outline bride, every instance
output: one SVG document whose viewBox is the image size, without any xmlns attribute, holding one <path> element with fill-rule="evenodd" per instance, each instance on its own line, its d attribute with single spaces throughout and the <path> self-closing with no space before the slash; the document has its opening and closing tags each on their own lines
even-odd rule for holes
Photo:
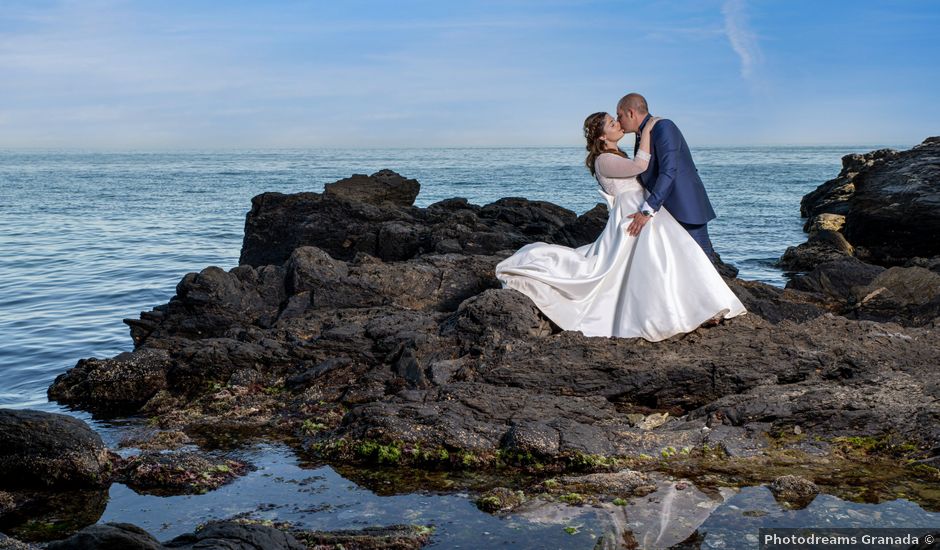
<svg viewBox="0 0 940 550">
<path fill-rule="evenodd" d="M 581 331 L 585 336 L 637 337 L 656 342 L 694 329 L 705 323 L 746 313 L 744 306 L 725 283 L 699 245 L 665 208 L 661 209 L 638 236 L 629 235 L 627 228 L 646 200 L 646 193 L 636 177 L 647 169 L 650 158 L 650 134 L 657 119 L 653 119 L 644 128 L 635 161 L 631 160 L 616 145 L 625 133 L 618 122 L 606 113 L 593 113 L 585 120 L 584 129 L 588 152 L 586 165 L 599 184 L 598 190 L 609 206 L 609 220 L 595 242 L 576 248 L 540 242 L 527 244 L 496 266 L 496 275 L 503 287 L 517 290 L 528 296 L 552 321 L 564 330 Z"/>
</svg>

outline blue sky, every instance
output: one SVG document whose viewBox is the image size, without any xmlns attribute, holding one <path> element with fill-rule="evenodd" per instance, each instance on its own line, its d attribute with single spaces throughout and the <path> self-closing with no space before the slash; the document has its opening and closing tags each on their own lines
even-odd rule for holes
<svg viewBox="0 0 940 550">
<path fill-rule="evenodd" d="M 587 113 L 612 109 L 622 94 L 636 90 L 647 96 L 653 113 L 674 119 L 692 145 L 804 144 L 913 144 L 940 132 L 940 2 L 931 0 L 887 2 L 732 0 L 619 2 L 565 1 L 308 1 L 252 2 L 226 1 L 2 0 L 0 12 L 0 147 L 135 149 L 582 145 L 581 125 Z"/>
</svg>

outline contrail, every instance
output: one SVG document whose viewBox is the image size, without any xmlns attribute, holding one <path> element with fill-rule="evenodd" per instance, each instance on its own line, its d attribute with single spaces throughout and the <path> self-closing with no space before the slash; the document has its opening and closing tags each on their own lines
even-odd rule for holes
<svg viewBox="0 0 940 550">
<path fill-rule="evenodd" d="M 725 20 L 725 32 L 734 50 L 741 60 L 741 76 L 746 79 L 751 76 L 753 67 L 761 61 L 761 55 L 756 36 L 749 29 L 745 9 L 745 0 L 726 0 L 723 5 L 722 10 Z"/>
</svg>

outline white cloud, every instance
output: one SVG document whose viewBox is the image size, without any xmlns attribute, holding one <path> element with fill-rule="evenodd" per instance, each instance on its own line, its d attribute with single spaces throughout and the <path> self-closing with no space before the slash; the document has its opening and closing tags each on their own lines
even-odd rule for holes
<svg viewBox="0 0 940 550">
<path fill-rule="evenodd" d="M 762 56 L 756 35 L 750 30 L 747 18 L 745 0 L 725 0 L 722 9 L 725 21 L 725 32 L 734 50 L 741 60 L 741 74 L 743 78 L 750 79 L 756 66 L 760 64 Z"/>
</svg>

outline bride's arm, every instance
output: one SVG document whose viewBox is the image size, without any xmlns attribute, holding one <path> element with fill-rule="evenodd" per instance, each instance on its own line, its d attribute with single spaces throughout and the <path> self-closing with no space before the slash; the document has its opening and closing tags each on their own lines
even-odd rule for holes
<svg viewBox="0 0 940 550">
<path fill-rule="evenodd" d="M 600 154 L 595 163 L 596 173 L 608 178 L 624 178 L 637 176 L 647 170 L 651 158 L 650 153 L 651 131 L 657 119 L 651 119 L 644 128 L 635 161 L 612 153 Z"/>
</svg>

